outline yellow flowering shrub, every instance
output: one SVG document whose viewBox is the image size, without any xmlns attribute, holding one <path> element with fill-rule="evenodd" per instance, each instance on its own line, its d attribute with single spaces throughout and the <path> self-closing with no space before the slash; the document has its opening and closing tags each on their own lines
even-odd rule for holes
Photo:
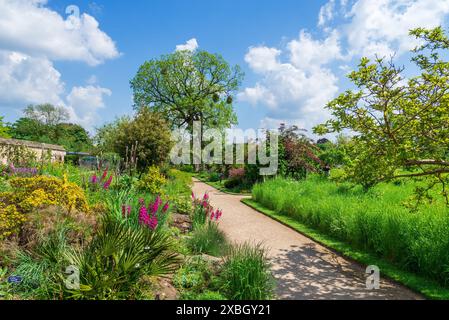
<svg viewBox="0 0 449 320">
<path fill-rule="evenodd" d="M 20 213 L 14 205 L 6 205 L 0 202 L 0 240 L 10 236 L 13 234 L 18 232 L 21 225 L 26 221 L 24 213 Z"/>
<path fill-rule="evenodd" d="M 68 181 L 65 176 L 63 180 L 55 177 L 41 176 L 36 176 L 29 178 L 14 178 L 9 181 L 13 191 L 0 193 L 0 239 L 5 238 L 19 231 L 20 226 L 26 221 L 26 214 L 31 212 L 36 209 L 54 205 L 59 206 L 69 211 L 76 210 L 83 212 L 89 212 L 88 204 L 83 190 L 75 184 Z"/>
<path fill-rule="evenodd" d="M 138 187 L 139 189 L 147 191 L 153 194 L 161 194 L 163 185 L 166 184 L 166 178 L 160 173 L 160 169 L 156 166 L 150 166 L 148 169 L 147 173 L 142 176 L 138 183 Z"/>
<path fill-rule="evenodd" d="M 75 210 L 87 212 L 88 210 L 88 204 L 83 190 L 74 183 L 68 182 L 67 178 L 61 179 L 55 177 L 41 176 L 35 176 L 37 177 L 25 178 L 17 178 L 10 180 L 10 185 L 14 190 L 12 193 L 10 201 L 24 211 L 30 211 L 41 206 L 56 205 L 63 207 L 69 211 Z"/>
</svg>

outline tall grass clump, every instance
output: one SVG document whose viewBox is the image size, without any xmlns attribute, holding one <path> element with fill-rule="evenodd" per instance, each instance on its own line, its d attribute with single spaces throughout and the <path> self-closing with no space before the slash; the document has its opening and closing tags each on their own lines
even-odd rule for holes
<svg viewBox="0 0 449 320">
<path fill-rule="evenodd" d="M 322 177 L 312 176 L 304 181 L 296 181 L 280 178 L 269 180 L 253 187 L 253 199 L 263 206 L 287 216 L 357 248 L 371 252 L 404 269 L 436 280 L 444 285 L 449 285 L 449 211 L 443 202 L 422 205 L 416 212 L 412 212 L 404 205 L 413 193 L 416 184 L 412 182 L 405 182 L 397 184 L 389 183 L 380 184 L 367 191 L 360 187 L 356 187 L 345 184 L 337 184 Z"/>
<path fill-rule="evenodd" d="M 192 232 L 191 238 L 188 239 L 187 244 L 190 250 L 195 253 L 202 253 L 207 254 L 218 257 L 224 254 L 228 246 L 227 238 L 223 231 L 221 231 L 216 223 L 210 223 L 199 227 Z"/>
<path fill-rule="evenodd" d="M 274 280 L 270 272 L 270 266 L 267 258 L 265 249 L 260 245 L 254 246 L 246 243 L 241 245 L 237 245 L 230 248 L 221 270 L 220 277 L 222 283 L 222 287 L 228 298 L 232 300 L 266 300 L 271 299 L 274 295 L 274 289 L 275 285 Z"/>
</svg>

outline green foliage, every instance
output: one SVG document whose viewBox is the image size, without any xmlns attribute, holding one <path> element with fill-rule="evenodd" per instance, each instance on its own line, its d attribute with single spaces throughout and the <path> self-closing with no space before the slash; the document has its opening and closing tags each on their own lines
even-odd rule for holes
<svg viewBox="0 0 449 320">
<path fill-rule="evenodd" d="M 172 200 L 176 200 L 180 198 L 190 197 L 192 184 L 193 184 L 191 174 L 187 173 L 174 169 L 169 169 L 167 175 L 168 179 L 166 184 L 164 186 L 164 194 L 168 196 Z M 180 201 L 183 202 L 185 201 Z"/>
<path fill-rule="evenodd" d="M 168 120 L 171 126 L 177 128 L 187 124 L 190 129 L 194 121 L 202 120 L 203 127 L 226 128 L 238 121 L 232 107 L 232 94 L 237 91 L 243 77 L 243 74 L 238 66 L 231 68 L 221 56 L 202 51 L 189 52 L 185 51 L 178 51 L 171 54 L 165 55 L 158 59 L 147 61 L 139 69 L 135 77 L 131 81 L 131 86 L 133 90 L 135 106 L 139 109 L 145 106 L 151 106 L 155 110 L 162 113 Z"/>
<path fill-rule="evenodd" d="M 395 66 L 394 62 L 379 58 L 373 62 L 366 58 L 361 59 L 358 70 L 352 72 L 349 77 L 358 90 L 349 90 L 330 102 L 325 107 L 333 113 L 333 119 L 313 129 L 319 134 L 349 130 L 355 133 L 351 144 L 347 150 L 351 160 L 345 167 L 348 179 L 353 182 L 362 185 L 367 189 L 382 181 L 398 178 L 421 177 L 429 177 L 428 184 L 430 189 L 437 184 L 441 186 L 443 195 L 449 205 L 449 195 L 446 189 L 449 177 L 448 147 L 449 141 L 449 110 L 448 106 L 449 96 L 449 63 L 446 58 L 449 47 L 449 40 L 442 27 L 429 30 L 420 28 L 409 32 L 423 44 L 413 50 L 412 61 L 416 64 L 419 74 L 414 77 L 404 77 L 404 67 Z M 405 168 L 408 172 L 397 172 Z"/>
<path fill-rule="evenodd" d="M 205 225 L 194 230 L 187 242 L 187 244 L 191 251 L 195 253 L 203 253 L 217 257 L 221 256 L 226 252 L 228 245 L 227 239 L 225 233 L 219 229 L 217 223 L 210 223 Z"/>
<path fill-rule="evenodd" d="M 49 104 L 41 104 L 39 105 L 30 105 L 24 109 L 24 113 L 27 118 L 34 120 L 46 125 L 55 125 L 67 120 L 68 120 L 69 116 L 68 112 L 65 108 L 61 107 L 57 107 L 53 105 Z"/>
<path fill-rule="evenodd" d="M 9 132 L 10 129 L 4 124 L 3 119 L 5 117 L 0 117 L 0 138 L 8 138 L 10 137 Z"/>
<path fill-rule="evenodd" d="M 129 151 L 133 145 L 136 149 L 137 165 L 137 170 L 142 171 L 149 166 L 154 165 L 162 165 L 167 159 L 172 146 L 171 135 L 168 125 L 161 115 L 152 111 L 148 108 L 141 108 L 133 120 L 120 122 L 113 128 L 114 132 L 110 133 L 114 138 L 114 151 L 120 155 L 125 160 L 129 155 Z"/>
<path fill-rule="evenodd" d="M 160 194 L 165 183 L 166 183 L 166 179 L 160 172 L 159 168 L 155 166 L 150 166 L 147 171 L 140 179 L 137 186 L 141 190 L 148 192 L 152 194 Z"/>
<path fill-rule="evenodd" d="M 66 290 L 65 294 L 68 298 L 81 299 L 126 299 L 130 294 L 133 287 L 143 275 L 164 275 L 173 271 L 177 263 L 177 257 L 171 250 L 171 241 L 165 233 L 151 231 L 147 228 L 134 229 L 109 216 L 105 216 L 100 229 L 90 244 L 83 250 L 73 250 L 68 253 L 68 261 L 78 267 L 80 272 L 80 290 Z"/>
<path fill-rule="evenodd" d="M 218 281 L 219 281 L 211 264 L 200 256 L 194 256 L 188 258 L 181 267 L 175 272 L 173 279 L 173 283 L 178 290 L 180 290 L 180 300 L 196 300 L 200 299 L 223 300 L 224 298 L 218 291 Z"/>
<path fill-rule="evenodd" d="M 87 131 L 81 126 L 76 124 L 66 123 L 46 124 L 39 121 L 40 120 L 25 118 L 21 118 L 11 125 L 10 133 L 12 137 L 17 139 L 33 141 L 45 143 L 61 145 L 70 151 L 89 151 L 92 147 L 92 142 Z"/>
<path fill-rule="evenodd" d="M 424 205 L 415 213 L 411 213 L 403 204 L 408 201 L 418 184 L 410 182 L 398 185 L 382 183 L 366 192 L 362 187 L 355 187 L 349 184 L 336 184 L 319 177 L 312 177 L 300 182 L 282 179 L 269 180 L 253 187 L 253 198 L 264 207 L 283 214 L 334 238 L 345 242 L 356 248 L 370 252 L 393 263 L 404 270 L 413 272 L 435 280 L 444 286 L 449 283 L 447 268 L 449 264 L 449 217 L 444 201 L 436 201 L 430 205 Z"/>
<path fill-rule="evenodd" d="M 96 133 L 94 137 L 94 141 L 96 146 L 95 151 L 97 154 L 115 152 L 116 148 L 116 142 L 118 137 L 120 133 L 121 128 L 128 126 L 132 120 L 129 116 L 124 116 L 114 120 L 113 122 L 105 124 L 101 127 L 96 129 Z"/>
<path fill-rule="evenodd" d="M 252 246 L 247 243 L 231 247 L 222 267 L 220 275 L 222 286 L 230 300 L 266 300 L 274 297 L 274 280 L 270 272 L 269 262 L 264 249 L 260 245 Z"/>
</svg>

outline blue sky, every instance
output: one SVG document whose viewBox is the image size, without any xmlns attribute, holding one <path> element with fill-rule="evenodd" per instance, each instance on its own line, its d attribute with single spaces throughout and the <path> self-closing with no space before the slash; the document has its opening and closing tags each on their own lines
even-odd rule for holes
<svg viewBox="0 0 449 320">
<path fill-rule="evenodd" d="M 309 129 L 329 117 L 323 108 L 325 103 L 350 86 L 345 76 L 355 65 L 362 54 L 371 57 L 376 53 L 387 56 L 395 52 L 398 61 L 407 65 L 407 52 L 414 44 L 407 35 L 409 29 L 417 26 L 430 27 L 445 25 L 449 10 L 449 0 L 289 0 L 281 1 L 259 0 L 239 0 L 113 1 L 0 0 L 0 113 L 10 122 L 20 117 L 20 110 L 28 104 L 48 102 L 63 105 L 70 110 L 72 121 L 80 123 L 90 129 L 112 120 L 117 116 L 132 113 L 132 93 L 129 87 L 129 81 L 144 61 L 174 51 L 179 44 L 198 43 L 193 48 L 221 54 L 231 64 L 240 64 L 246 75 L 235 103 L 240 128 L 276 127 L 281 121 L 296 124 Z M 66 14 L 66 8 L 72 4 L 79 8 L 80 17 Z"/>
</svg>

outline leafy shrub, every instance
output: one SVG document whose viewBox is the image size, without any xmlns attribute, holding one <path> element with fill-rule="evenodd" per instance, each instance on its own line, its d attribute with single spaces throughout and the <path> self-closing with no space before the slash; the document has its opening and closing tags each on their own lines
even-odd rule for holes
<svg viewBox="0 0 449 320">
<path fill-rule="evenodd" d="M 220 277 L 222 283 L 222 287 L 231 300 L 266 300 L 272 298 L 274 294 L 274 281 L 270 272 L 270 268 L 265 251 L 260 245 L 254 247 L 246 243 L 242 245 L 238 245 L 230 248 L 221 270 Z"/>
<path fill-rule="evenodd" d="M 221 180 L 221 174 L 216 172 L 211 172 L 213 173 L 209 173 L 208 180 L 210 182 L 217 182 Z"/>
<path fill-rule="evenodd" d="M 230 179 L 228 181 L 227 179 L 224 183 L 225 188 L 230 189 L 232 189 L 238 187 L 241 183 L 241 181 L 240 180 Z"/>
<path fill-rule="evenodd" d="M 174 275 L 173 280 L 174 286 L 179 289 L 181 293 L 180 298 L 186 300 L 197 300 L 199 295 L 212 289 L 213 291 L 217 279 L 214 273 L 214 271 L 210 263 L 200 256 L 195 256 L 187 259 Z"/>
<path fill-rule="evenodd" d="M 226 251 L 227 247 L 227 240 L 226 236 L 223 231 L 219 230 L 219 229 L 216 223 L 210 223 L 198 228 L 192 233 L 191 238 L 187 241 L 188 246 L 192 252 L 197 253 L 203 253 L 208 254 L 214 256 L 221 256 Z"/>
<path fill-rule="evenodd" d="M 190 215 L 191 213 L 192 215 L 192 204 L 191 200 L 187 197 L 180 196 L 180 197 L 175 198 L 173 202 L 174 208 L 174 209 L 177 213 Z"/>
<path fill-rule="evenodd" d="M 148 169 L 147 173 L 143 175 L 138 183 L 138 187 L 140 190 L 149 192 L 152 194 L 160 194 L 162 190 L 163 185 L 166 183 L 166 179 L 160 172 L 159 168 L 155 166 L 150 166 Z"/>
<path fill-rule="evenodd" d="M 245 169 L 243 168 L 234 168 L 229 170 L 229 179 L 232 180 L 240 180 L 240 181 L 244 179 L 245 175 Z"/>
<path fill-rule="evenodd" d="M 105 216 L 100 229 L 90 244 L 84 250 L 74 249 L 67 254 L 70 263 L 78 267 L 80 272 L 80 289 L 65 290 L 65 297 L 76 299 L 126 299 L 131 293 L 133 288 L 143 275 L 163 275 L 172 272 L 175 268 L 178 262 L 176 255 L 171 250 L 172 243 L 167 234 L 159 232 L 154 232 L 147 228 L 136 229 L 126 225 L 109 216 Z"/>
</svg>

